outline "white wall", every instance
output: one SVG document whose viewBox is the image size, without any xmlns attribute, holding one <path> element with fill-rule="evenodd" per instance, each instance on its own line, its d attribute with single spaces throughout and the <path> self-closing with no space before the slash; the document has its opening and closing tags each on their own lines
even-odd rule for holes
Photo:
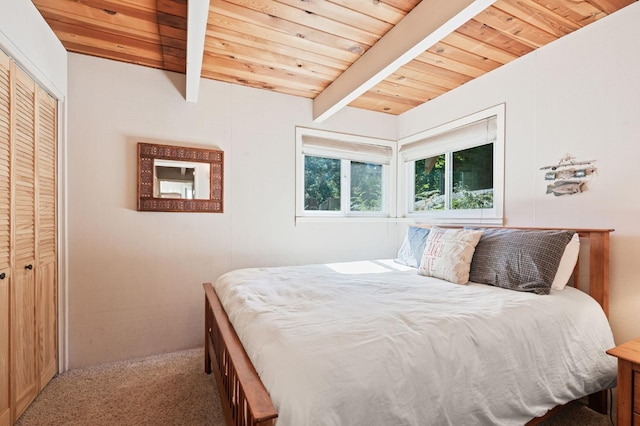
<svg viewBox="0 0 640 426">
<path fill-rule="evenodd" d="M 508 225 L 616 228 L 611 238 L 611 254 L 610 319 L 616 340 L 620 342 L 640 336 L 640 322 L 637 312 L 640 302 L 640 288 L 637 275 L 637 256 L 640 251 L 640 200 L 638 196 L 640 145 L 640 35 L 637 28 L 640 21 L 640 3 L 636 2 L 612 15 L 467 84 L 401 116 L 398 121 L 400 138 L 503 102 L 506 103 L 505 217 Z M 554 163 L 567 153 L 583 160 L 596 160 L 597 172 L 584 193 L 571 196 L 557 197 L 545 194 L 546 184 L 540 167 Z"/>
<path fill-rule="evenodd" d="M 186 103 L 181 95 L 185 81 L 182 75 L 75 54 L 69 54 L 69 136 L 68 140 L 69 248 L 69 340 L 70 368 L 198 346 L 203 344 L 203 282 L 214 280 L 223 273 L 237 267 L 295 264 L 393 256 L 397 241 L 396 225 L 381 223 L 337 224 L 307 223 L 295 224 L 295 125 L 313 127 L 311 100 L 212 81 L 202 80 L 198 104 Z M 136 145 L 138 141 L 217 148 L 225 151 L 225 205 L 223 214 L 137 212 L 136 207 Z M 396 117 L 347 108 L 328 121 L 322 127 L 351 133 L 395 139 Z"/>
</svg>

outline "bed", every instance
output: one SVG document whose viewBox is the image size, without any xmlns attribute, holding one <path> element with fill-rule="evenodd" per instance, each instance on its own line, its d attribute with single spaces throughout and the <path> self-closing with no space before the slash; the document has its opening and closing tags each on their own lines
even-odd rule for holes
<svg viewBox="0 0 640 426">
<path fill-rule="evenodd" d="M 608 322 L 609 229 L 569 229 L 580 238 L 580 261 L 570 262 L 573 288 L 538 290 L 529 278 L 526 292 L 507 289 L 511 283 L 483 284 L 481 258 L 491 247 L 506 251 L 503 246 L 488 244 L 504 232 L 542 233 L 568 230 L 522 228 L 484 228 L 469 259 L 471 271 L 463 285 L 421 272 L 426 256 L 418 266 L 392 259 L 319 265 L 240 269 L 221 276 L 214 285 L 205 282 L 205 372 L 214 372 L 225 417 L 229 425 L 319 425 L 534 424 L 569 402 L 589 395 L 590 406 L 600 412 L 607 412 L 607 389 L 615 386 L 616 362 L 604 352 L 614 345 Z M 569 248 L 554 253 L 543 241 L 541 251 L 555 263 L 558 276 Z M 426 245 L 433 248 L 434 229 Z M 514 256 L 516 262 L 523 263 L 523 256 Z M 480 281 L 467 283 L 469 276 Z M 403 248 L 410 248 L 406 236 Z"/>
</svg>

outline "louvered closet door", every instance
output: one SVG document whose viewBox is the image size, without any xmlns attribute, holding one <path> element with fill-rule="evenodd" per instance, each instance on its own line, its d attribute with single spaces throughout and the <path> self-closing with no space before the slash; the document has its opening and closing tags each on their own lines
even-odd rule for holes
<svg viewBox="0 0 640 426">
<path fill-rule="evenodd" d="M 9 368 L 9 312 L 10 252 L 10 171 L 10 110 L 9 97 L 10 91 L 9 68 L 9 58 L 0 50 L 0 426 L 7 426 L 11 424 Z"/>
<path fill-rule="evenodd" d="M 39 391 L 43 388 L 57 372 L 57 303 L 56 208 L 56 134 L 57 102 L 45 91 L 38 86 L 36 98 L 37 103 L 36 142 L 36 188 L 37 192 L 36 201 L 36 251 L 37 261 L 36 284 L 38 351 L 38 363 Z"/>
<path fill-rule="evenodd" d="M 21 70 L 12 64 L 13 91 L 12 118 L 12 130 L 13 158 L 12 162 L 13 224 L 12 228 L 14 256 L 12 264 L 13 274 L 11 293 L 11 327 L 12 379 L 14 419 L 18 418 L 38 393 L 36 343 L 36 303 L 35 280 L 35 178 L 34 174 L 35 160 L 35 116 L 34 112 L 35 94 L 35 83 Z"/>
</svg>

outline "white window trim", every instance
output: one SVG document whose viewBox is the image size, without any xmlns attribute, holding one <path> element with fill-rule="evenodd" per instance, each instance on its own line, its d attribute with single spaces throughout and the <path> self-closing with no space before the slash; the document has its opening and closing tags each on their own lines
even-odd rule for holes
<svg viewBox="0 0 640 426">
<path fill-rule="evenodd" d="M 302 127 L 296 127 L 296 221 L 322 222 L 331 221 L 387 221 L 394 216 L 397 209 L 395 196 L 397 171 L 397 145 L 396 141 L 354 135 Z M 391 154 L 387 165 L 383 165 L 382 181 L 383 189 L 383 212 L 352 212 L 345 214 L 346 209 L 344 197 L 341 197 L 341 211 L 336 212 L 318 211 L 304 211 L 304 138 L 315 138 L 330 141 L 342 142 L 347 146 L 357 147 L 359 145 L 377 146 L 390 149 Z M 335 149 L 327 148 L 326 152 L 333 151 L 332 159 L 341 157 L 341 193 L 346 194 L 345 190 L 349 191 L 350 168 L 344 166 L 350 161 L 357 161 L 373 163 L 377 163 L 375 156 L 364 153 L 345 152 L 347 158 Z M 323 148 L 314 148 L 310 155 L 322 156 Z"/>
<path fill-rule="evenodd" d="M 398 171 L 397 200 L 397 216 L 399 221 L 423 221 L 431 223 L 482 224 L 493 224 L 502 225 L 504 221 L 504 168 L 505 138 L 505 104 L 501 104 L 431 129 L 398 140 Z M 413 162 L 407 159 L 407 154 L 402 152 L 404 147 L 436 136 L 475 122 L 486 119 L 496 115 L 496 138 L 494 144 L 494 207 L 489 209 L 449 210 L 433 212 L 410 212 L 409 190 L 413 176 Z M 452 144 L 448 142 L 430 142 L 426 142 L 410 150 L 410 158 L 414 158 L 417 152 L 424 157 L 433 156 L 469 148 L 478 144 L 467 141 Z"/>
</svg>

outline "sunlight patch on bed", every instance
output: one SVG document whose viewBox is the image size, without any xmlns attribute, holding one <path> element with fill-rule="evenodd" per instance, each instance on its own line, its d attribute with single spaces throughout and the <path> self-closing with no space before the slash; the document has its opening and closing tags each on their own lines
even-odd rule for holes
<svg viewBox="0 0 640 426">
<path fill-rule="evenodd" d="M 397 263 L 392 259 L 384 259 L 380 260 L 358 261 L 351 262 L 324 264 L 329 268 L 338 273 L 345 274 L 353 274 L 386 273 L 393 271 L 406 271 L 415 269 Z"/>
</svg>

